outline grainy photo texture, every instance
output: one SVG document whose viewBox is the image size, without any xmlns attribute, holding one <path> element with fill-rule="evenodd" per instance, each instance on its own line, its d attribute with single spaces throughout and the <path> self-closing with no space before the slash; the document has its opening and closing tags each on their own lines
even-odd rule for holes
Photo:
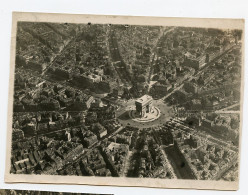
<svg viewBox="0 0 248 195">
<path fill-rule="evenodd" d="M 6 189 L 0 189 L 0 195 L 111 195 L 109 194 L 99 194 L 83 193 L 78 193 L 64 192 L 60 192 L 44 191 L 39 191 L 23 190 Z"/>
<path fill-rule="evenodd" d="M 123 178 L 127 181 L 134 178 L 141 183 L 147 179 L 152 179 L 151 187 L 166 187 L 162 183 L 181 181 L 213 181 L 233 183 L 237 184 L 239 176 L 239 156 L 242 99 L 243 25 L 239 28 L 227 27 L 205 27 L 203 18 L 201 26 L 185 26 L 183 20 L 175 25 L 144 24 L 140 23 L 133 24 L 126 20 L 119 23 L 101 23 L 101 21 L 73 22 L 66 20 L 58 22 L 48 21 L 41 21 L 37 18 L 33 21 L 16 21 L 15 36 L 15 47 L 12 81 L 13 91 L 11 95 L 11 122 L 9 131 L 11 135 L 10 153 L 7 159 L 8 175 L 21 175 L 25 178 L 39 176 L 45 176 L 87 178 L 110 178 L 109 183 L 105 180 L 103 185 L 112 185 L 111 181 Z M 157 181 L 161 182 L 158 186 Z"/>
</svg>

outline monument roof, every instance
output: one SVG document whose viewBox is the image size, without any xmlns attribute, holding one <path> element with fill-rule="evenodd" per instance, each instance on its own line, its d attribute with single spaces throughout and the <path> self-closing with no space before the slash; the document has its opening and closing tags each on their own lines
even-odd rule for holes
<svg viewBox="0 0 248 195">
<path fill-rule="evenodd" d="M 136 100 L 137 103 L 144 104 L 152 100 L 152 97 L 148 95 L 145 95 L 141 97 Z"/>
</svg>

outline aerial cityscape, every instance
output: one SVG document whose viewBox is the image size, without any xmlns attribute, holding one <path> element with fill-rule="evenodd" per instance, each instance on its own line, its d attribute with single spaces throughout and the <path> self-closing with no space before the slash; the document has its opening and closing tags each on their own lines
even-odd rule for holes
<svg viewBox="0 0 248 195">
<path fill-rule="evenodd" d="M 242 31 L 238 30 L 168 26 L 146 26 L 136 25 L 53 23 L 37 22 L 18 22 L 17 29 L 12 126 L 11 174 L 60 175 L 147 178 L 238 181 L 239 175 L 239 149 L 241 110 L 242 44 Z"/>
</svg>

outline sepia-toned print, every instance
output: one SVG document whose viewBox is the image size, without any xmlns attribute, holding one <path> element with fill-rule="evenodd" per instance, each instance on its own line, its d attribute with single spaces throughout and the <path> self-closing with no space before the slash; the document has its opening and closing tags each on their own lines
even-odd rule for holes
<svg viewBox="0 0 248 195">
<path fill-rule="evenodd" d="M 6 189 L 0 189 L 0 195 L 25 195 L 23 194 L 28 195 L 105 195 L 103 194 L 99 194 L 83 193 L 78 193 L 64 192 L 60 192 L 44 191 L 39 191 L 23 190 Z"/>
<path fill-rule="evenodd" d="M 12 59 L 12 68 L 10 84 L 9 144 L 7 157 L 6 182 L 65 183 L 159 187 L 177 187 L 207 189 L 237 189 L 239 176 L 239 158 L 242 114 L 243 48 L 243 20 L 223 20 L 222 26 L 200 19 L 195 23 L 183 19 L 161 18 L 157 21 L 172 21 L 167 24 L 155 22 L 155 18 L 149 20 L 150 24 L 142 23 L 142 18 L 130 17 L 111 17 L 77 16 L 79 20 L 73 20 L 73 15 L 58 18 L 55 13 L 49 21 L 49 15 L 30 13 L 31 19 L 24 20 L 25 13 L 15 14 Z M 218 19 L 207 19 L 212 22 Z M 177 21 L 173 26 L 173 20 Z"/>
</svg>

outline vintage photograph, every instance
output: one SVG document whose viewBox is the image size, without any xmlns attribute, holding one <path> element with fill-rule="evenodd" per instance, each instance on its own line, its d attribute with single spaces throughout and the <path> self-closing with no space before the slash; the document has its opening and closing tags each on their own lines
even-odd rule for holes
<svg viewBox="0 0 248 195">
<path fill-rule="evenodd" d="M 30 178 L 29 183 L 37 176 L 41 178 L 45 176 L 63 177 L 74 176 L 75 180 L 83 178 L 79 183 L 87 184 L 86 178 L 92 178 L 93 184 L 108 185 L 143 185 L 141 181 L 151 181 L 149 187 L 166 187 L 164 183 L 182 181 L 201 181 L 203 185 L 205 181 L 211 181 L 218 187 L 218 182 L 234 183 L 232 189 L 237 189 L 239 176 L 239 159 L 242 113 L 243 57 L 243 20 L 233 20 L 241 25 L 222 27 L 206 26 L 203 19 L 198 21 L 198 25 L 185 25 L 183 18 L 169 25 L 131 23 L 132 18 L 117 22 L 103 22 L 86 18 L 83 22 L 64 20 L 57 21 L 43 20 L 36 16 L 34 21 L 17 19 L 14 23 L 12 44 L 14 52 L 10 83 L 9 144 L 6 164 L 7 181 L 14 182 L 17 175 L 24 183 L 26 178 Z M 111 183 L 119 178 L 130 179 L 141 183 Z M 105 178 L 104 183 L 98 183 L 98 178 Z M 157 180 L 161 183 L 157 186 Z M 110 178 L 108 183 L 106 177 Z"/>
<path fill-rule="evenodd" d="M 5 189 L 0 189 L 0 195 L 111 195 L 109 194 L 98 194 L 82 193 L 77 193 L 63 192 L 59 192 L 43 191 L 37 191 L 25 190 L 21 190 Z"/>
</svg>

